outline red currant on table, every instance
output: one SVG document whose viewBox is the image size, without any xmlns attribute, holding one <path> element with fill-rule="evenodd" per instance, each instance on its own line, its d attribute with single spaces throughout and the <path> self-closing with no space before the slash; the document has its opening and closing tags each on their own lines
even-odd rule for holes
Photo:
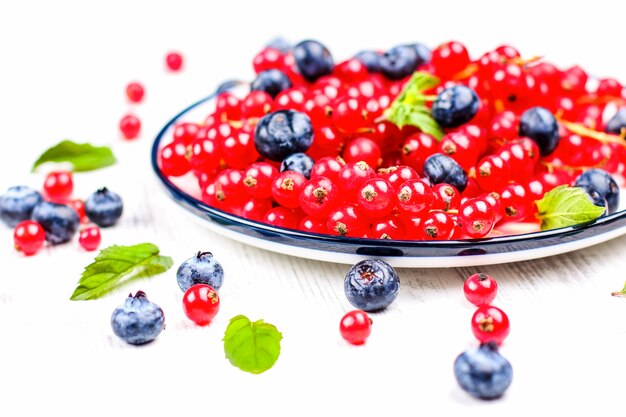
<svg viewBox="0 0 626 417">
<path fill-rule="evenodd" d="M 479 273 L 472 275 L 465 280 L 463 288 L 464 294 L 468 301 L 477 306 L 488 305 L 494 300 L 497 294 L 498 286 L 497 282 L 489 275 L 482 273 Z"/>
<path fill-rule="evenodd" d="M 51 201 L 59 203 L 65 202 L 71 195 L 73 191 L 73 176 L 71 172 L 67 171 L 56 171 L 48 173 L 44 181 L 43 190 L 47 198 Z"/>
<path fill-rule="evenodd" d="M 183 64 L 183 58 L 181 54 L 177 52 L 171 52 L 166 55 L 165 59 L 166 65 L 168 69 L 175 72 L 180 70 Z"/>
<path fill-rule="evenodd" d="M 14 242 L 15 248 L 23 253 L 27 256 L 35 255 L 44 245 L 46 236 L 43 227 L 37 222 L 30 220 L 26 220 L 17 225 L 14 230 Z"/>
<path fill-rule="evenodd" d="M 126 89 L 126 93 L 127 97 L 130 101 L 134 103 L 138 103 L 142 101 L 144 94 L 144 87 L 140 83 L 136 82 L 132 82 L 127 85 Z"/>
<path fill-rule="evenodd" d="M 84 249 L 88 251 L 92 251 L 96 250 L 99 246 L 101 242 L 101 236 L 100 229 L 96 226 L 92 226 L 84 229 L 80 232 L 79 237 L 79 243 Z"/>
<path fill-rule="evenodd" d="M 141 123 L 139 119 L 135 116 L 130 114 L 123 116 L 119 123 L 119 127 L 125 139 L 131 140 L 136 138 L 139 134 L 141 127 Z"/>
<path fill-rule="evenodd" d="M 183 297 L 183 310 L 186 316 L 198 325 L 205 326 L 209 324 L 218 313 L 220 305 L 220 299 L 216 290 L 212 287 L 206 284 L 198 284 L 194 285 L 186 291 Z"/>
<path fill-rule="evenodd" d="M 347 313 L 343 316 L 340 322 L 340 332 L 342 337 L 349 343 L 355 345 L 363 345 L 369 336 L 370 336 L 371 332 L 372 321 L 367 314 L 367 313 L 361 310 L 355 310 Z"/>
<path fill-rule="evenodd" d="M 472 331 L 477 339 L 482 343 L 486 343 L 492 341 L 500 345 L 508 335 L 510 330 L 510 325 L 508 316 L 502 310 L 497 307 L 489 305 L 483 305 L 478 308 L 472 317 L 471 324 Z"/>
</svg>

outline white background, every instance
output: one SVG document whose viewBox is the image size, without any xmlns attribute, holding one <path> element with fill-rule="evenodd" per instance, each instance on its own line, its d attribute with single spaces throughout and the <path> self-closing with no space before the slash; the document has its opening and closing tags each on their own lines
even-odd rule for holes
<svg viewBox="0 0 626 417">
<path fill-rule="evenodd" d="M 212 250 L 227 270 L 220 314 L 208 328 L 195 328 L 183 315 L 174 270 L 96 301 L 70 303 L 68 299 L 83 268 L 93 257 L 74 242 L 25 259 L 12 249 L 11 230 L 0 225 L 0 415 L 141 415 L 139 411 L 208 415 L 527 415 L 534 411 L 582 411 L 611 415 L 623 414 L 623 396 L 626 301 L 610 297 L 610 292 L 622 288 L 626 238 L 565 256 L 483 269 L 498 278 L 502 289 L 496 303 L 510 315 L 513 329 L 502 350 L 514 365 L 514 383 L 503 399 L 486 403 L 473 400 L 457 387 L 452 374 L 453 359 L 464 349 L 475 345 L 468 323 L 473 310 L 462 297 L 462 281 L 477 269 L 401 270 L 402 295 L 387 312 L 375 316 L 373 335 L 365 347 L 349 348 L 336 332 L 340 316 L 349 309 L 341 285 L 347 267 L 271 254 L 226 240 L 200 228 L 167 198 L 148 167 L 148 148 L 160 126 L 187 104 L 208 94 L 223 79 L 251 77 L 251 57 L 271 38 L 280 34 L 293 41 L 315 37 L 327 44 L 338 61 L 364 48 L 383 48 L 416 40 L 433 46 L 449 39 L 462 39 L 474 56 L 503 43 L 512 43 L 526 56 L 540 54 L 562 66 L 578 63 L 597 76 L 611 75 L 626 82 L 622 7 L 619 2 L 515 2 L 286 2 L 172 2 L 2 1 L 0 9 L 0 190 L 22 182 L 39 187 L 43 176 L 29 174 L 31 164 L 45 148 L 65 138 L 113 146 L 120 162 L 115 168 L 75 176 L 76 195 L 84 197 L 103 184 L 123 195 L 126 211 L 119 226 L 103 231 L 103 245 L 153 241 L 178 264 L 198 250 Z M 267 319 L 284 333 L 283 351 L 276 367 L 259 377 L 242 373 L 223 358 L 221 338 L 229 318 L 238 314 Z M 154 343 L 140 348 L 128 347 L 111 333 L 108 317 L 128 292 L 142 289 L 166 311 L 167 328 Z M 132 109 L 144 122 L 140 141 L 122 142 L 116 127 L 120 117 Z M 148 89 L 143 105 L 131 107 L 123 96 L 126 83 L 136 78 Z M 185 58 L 184 72 L 171 75 L 164 70 L 163 57 L 171 49 L 181 50 Z"/>
</svg>

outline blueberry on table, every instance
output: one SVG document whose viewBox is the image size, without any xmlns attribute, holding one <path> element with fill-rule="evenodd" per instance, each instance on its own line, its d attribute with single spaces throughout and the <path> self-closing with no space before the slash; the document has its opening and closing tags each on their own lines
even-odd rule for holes
<svg viewBox="0 0 626 417">
<path fill-rule="evenodd" d="M 280 172 L 289 171 L 293 171 L 298 172 L 304 176 L 305 178 L 310 179 L 311 171 L 315 162 L 312 158 L 307 155 L 303 153 L 296 153 L 289 156 L 282 161 L 280 168 Z"/>
<path fill-rule="evenodd" d="M 80 219 L 76 211 L 70 207 L 66 205 L 43 201 L 33 208 L 32 219 L 40 224 L 46 232 L 46 240 L 52 244 L 58 244 L 66 242 L 70 240 L 78 230 L 80 223 Z"/>
<path fill-rule="evenodd" d="M 388 79 L 395 80 L 401 79 L 413 73 L 419 64 L 419 59 L 415 48 L 410 45 L 399 45 L 385 52 L 380 58 L 380 65 L 381 71 Z"/>
<path fill-rule="evenodd" d="M 22 185 L 18 185 L 9 188 L 5 193 L 0 196 L 0 219 L 10 227 L 14 227 L 22 221 L 30 219 L 35 206 L 40 203 L 43 199 L 40 193 L 29 187 Z"/>
<path fill-rule="evenodd" d="M 586 171 L 581 174 L 576 178 L 575 185 L 581 187 L 586 186 L 597 192 L 601 197 L 605 199 L 608 205 L 608 213 L 611 214 L 618 210 L 620 198 L 620 192 L 618 184 L 612 176 L 607 172 L 601 169 L 594 168 Z"/>
<path fill-rule="evenodd" d="M 607 123 L 605 129 L 607 133 L 617 134 L 621 134 L 622 129 L 626 128 L 626 108 L 621 108 Z"/>
<path fill-rule="evenodd" d="M 296 45 L 293 50 L 294 59 L 299 71 L 307 81 L 312 82 L 323 76 L 331 74 L 334 67 L 333 59 L 329 51 L 324 45 L 317 41 L 313 40 L 304 40 Z"/>
<path fill-rule="evenodd" d="M 355 55 L 354 58 L 358 60 L 367 68 L 368 72 L 372 73 L 376 73 L 381 71 L 380 60 L 382 54 L 378 52 L 371 50 L 363 50 Z"/>
<path fill-rule="evenodd" d="M 459 355 L 454 362 L 454 374 L 461 388 L 473 396 L 482 399 L 494 399 L 500 397 L 510 385 L 512 381 L 513 371 L 510 362 L 499 353 L 497 345 L 493 341 L 485 344 L 481 344 L 479 348 L 469 350 Z"/>
<path fill-rule="evenodd" d="M 559 141 L 558 125 L 554 116 L 550 111 L 542 107 L 537 106 L 529 109 L 524 112 L 520 119 L 519 132 L 520 136 L 527 137 L 535 141 L 539 147 L 541 156 L 546 156 L 551 154 L 557 148 Z"/>
<path fill-rule="evenodd" d="M 313 130 L 309 116 L 303 113 L 292 110 L 280 110 L 269 114 L 261 118 L 256 128 L 254 141 L 257 152 L 262 156 L 274 161 L 281 161 L 291 154 L 307 151 L 313 142 Z"/>
<path fill-rule="evenodd" d="M 281 71 L 276 69 L 270 69 L 265 71 L 260 72 L 252 82 L 250 87 L 252 91 L 264 91 L 274 98 L 282 91 L 291 88 L 292 84 L 288 76 Z"/>
<path fill-rule="evenodd" d="M 371 311 L 380 310 L 386 308 L 397 298 L 400 285 L 399 277 L 393 267 L 383 261 L 375 259 L 364 260 L 352 266 L 345 277 L 344 284 L 344 289 L 349 302 L 357 308 L 366 311 Z"/>
<path fill-rule="evenodd" d="M 468 122 L 477 114 L 479 107 L 479 98 L 473 90 L 463 85 L 456 85 L 445 89 L 439 93 L 432 107 L 432 116 L 442 128 L 455 128 Z"/>
<path fill-rule="evenodd" d="M 159 306 L 149 301 L 146 295 L 143 291 L 138 291 L 134 296 L 130 294 L 123 304 L 114 310 L 111 317 L 111 323 L 113 331 L 116 335 L 126 342 L 133 345 L 139 345 L 151 342 L 158 336 L 165 326 L 164 312 Z"/>
<path fill-rule="evenodd" d="M 121 198 L 115 193 L 105 187 L 98 190 L 88 197 L 85 203 L 85 212 L 89 219 L 100 227 L 108 227 L 114 225 L 122 215 L 123 209 L 123 204 Z"/>
<path fill-rule="evenodd" d="M 432 186 L 433 185 L 444 183 L 451 185 L 461 192 L 463 192 L 467 185 L 468 178 L 465 172 L 455 160 L 448 156 L 440 153 L 429 156 L 424 163 L 423 171 L 425 175 L 429 180 Z"/>
<path fill-rule="evenodd" d="M 224 271 L 221 265 L 213 256 L 211 252 L 198 252 L 196 255 L 184 261 L 179 267 L 176 274 L 177 283 L 182 291 L 185 292 L 194 285 L 199 284 L 205 284 L 209 285 L 217 291 L 222 287 L 224 276 Z"/>
</svg>

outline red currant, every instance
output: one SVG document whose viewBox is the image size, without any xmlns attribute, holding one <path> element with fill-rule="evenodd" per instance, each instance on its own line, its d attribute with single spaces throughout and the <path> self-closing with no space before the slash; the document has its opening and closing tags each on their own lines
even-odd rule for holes
<svg viewBox="0 0 626 417">
<path fill-rule="evenodd" d="M 326 219 L 319 219 L 309 216 L 305 216 L 301 221 L 299 227 L 300 230 L 307 232 L 321 234 L 326 234 L 327 230 Z"/>
<path fill-rule="evenodd" d="M 305 88 L 295 87 L 293 88 L 287 89 L 280 92 L 275 98 L 275 110 L 290 109 L 302 112 L 306 110 L 306 105 L 308 98 Z"/>
<path fill-rule="evenodd" d="M 195 123 L 184 122 L 178 124 L 174 127 L 173 136 L 173 142 L 180 143 L 184 144 L 185 146 L 189 145 L 197 138 L 199 134 L 200 126 Z"/>
<path fill-rule="evenodd" d="M 460 206 L 458 217 L 458 221 L 466 235 L 474 239 L 486 237 L 490 233 L 494 226 L 496 217 L 494 210 L 490 203 L 480 198 L 474 198 L 468 200 Z"/>
<path fill-rule="evenodd" d="M 77 213 L 79 217 L 81 223 L 88 223 L 89 221 L 88 217 L 86 215 L 85 207 L 85 203 L 80 199 L 73 199 L 68 202 L 67 205 L 74 209 Z"/>
<path fill-rule="evenodd" d="M 183 58 L 181 54 L 177 52 L 171 52 L 166 55 L 165 60 L 166 65 L 168 69 L 175 72 L 180 70 L 183 64 Z"/>
<path fill-rule="evenodd" d="M 331 118 L 334 125 L 341 131 L 349 133 L 354 133 L 365 127 L 365 120 L 366 114 L 361 102 L 357 98 L 347 97 L 338 99 L 333 109 Z"/>
<path fill-rule="evenodd" d="M 296 229 L 298 224 L 298 219 L 294 212 L 284 207 L 274 207 L 268 211 L 265 215 L 263 222 L 273 226 L 284 228 L 292 229 Z"/>
<path fill-rule="evenodd" d="M 316 177 L 306 182 L 303 187 L 299 197 L 300 206 L 307 215 L 315 218 L 326 219 L 328 215 L 335 207 L 339 201 L 338 188 L 331 180 L 325 177 Z"/>
<path fill-rule="evenodd" d="M 531 212 L 534 201 L 530 200 L 530 196 L 524 186 L 516 183 L 508 184 L 502 191 L 501 196 L 501 203 L 504 210 L 504 215 L 502 221 L 518 221 L 523 219 Z"/>
<path fill-rule="evenodd" d="M 502 310 L 497 307 L 489 305 L 483 305 L 478 307 L 472 318 L 471 323 L 472 331 L 477 339 L 482 343 L 486 343 L 491 341 L 501 345 L 504 340 L 508 335 L 510 330 L 510 325 L 508 316 Z"/>
<path fill-rule="evenodd" d="M 335 66 L 334 70 L 334 74 L 339 78 L 345 82 L 350 83 L 354 83 L 363 79 L 367 77 L 368 73 L 367 69 L 360 60 L 354 58 L 340 63 Z"/>
<path fill-rule="evenodd" d="M 206 138 L 196 138 L 191 145 L 191 149 L 190 166 L 196 174 L 201 173 L 212 174 L 218 169 L 221 158 L 217 141 Z"/>
<path fill-rule="evenodd" d="M 101 242 L 101 236 L 100 229 L 96 226 L 91 226 L 82 230 L 79 235 L 79 243 L 84 249 L 88 251 L 92 251 L 96 250 L 99 246 Z"/>
<path fill-rule="evenodd" d="M 307 152 L 313 159 L 319 159 L 323 157 L 337 157 L 337 155 L 341 153 L 344 146 L 344 137 L 335 127 L 323 125 L 323 126 L 314 127 L 314 138 L 315 138 L 311 147 Z"/>
<path fill-rule="evenodd" d="M 349 343 L 353 345 L 363 345 L 369 336 L 370 336 L 371 332 L 372 321 L 367 314 L 367 313 L 361 310 L 355 310 L 347 313 L 343 316 L 340 322 L 340 332 L 342 337 Z"/>
<path fill-rule="evenodd" d="M 56 171 L 48 173 L 44 181 L 43 188 L 46 197 L 51 201 L 59 203 L 63 203 L 66 202 L 73 192 L 73 176 L 71 172 L 67 171 Z"/>
<path fill-rule="evenodd" d="M 339 186 L 347 200 L 354 198 L 357 198 L 358 192 L 366 180 L 376 177 L 376 172 L 365 162 L 362 161 L 349 163 L 342 167 L 338 174 L 339 182 Z"/>
<path fill-rule="evenodd" d="M 334 235 L 353 237 L 363 237 L 368 229 L 369 224 L 363 221 L 363 217 L 355 206 L 349 205 L 344 205 L 332 211 L 329 215 L 327 223 L 327 232 Z"/>
<path fill-rule="evenodd" d="M 242 115 L 242 103 L 240 99 L 230 92 L 223 92 L 217 96 L 216 103 L 216 108 L 215 113 L 220 116 L 220 120 L 240 120 Z"/>
<path fill-rule="evenodd" d="M 263 71 L 274 69 L 281 69 L 283 65 L 283 54 L 277 49 L 270 47 L 266 47 L 256 55 L 253 59 L 253 64 L 254 70 L 257 74 Z"/>
<path fill-rule="evenodd" d="M 232 135 L 224 139 L 221 145 L 221 155 L 225 164 L 232 168 L 241 169 L 245 168 L 259 158 L 259 155 L 254 144 L 254 139 L 252 134 L 241 130 L 237 131 L 234 131 Z"/>
<path fill-rule="evenodd" d="M 450 41 L 439 46 L 432 51 L 431 63 L 435 68 L 437 74 L 443 78 L 449 78 L 465 69 L 470 64 L 470 60 L 468 52 L 464 45 L 455 41 Z"/>
<path fill-rule="evenodd" d="M 478 273 L 473 275 L 472 275 L 465 280 L 463 288 L 464 294 L 468 301 L 477 306 L 488 305 L 495 299 L 498 288 L 497 282 L 489 275 L 482 273 Z"/>
<path fill-rule="evenodd" d="M 436 152 L 437 146 L 437 141 L 430 135 L 423 133 L 418 133 L 410 135 L 406 138 L 402 146 L 402 160 L 404 164 L 409 166 L 416 170 L 419 174 L 423 172 L 424 161 L 431 155 Z"/>
<path fill-rule="evenodd" d="M 299 207 L 300 203 L 299 197 L 307 180 L 301 173 L 293 171 L 285 171 L 276 176 L 273 182 L 271 192 L 272 192 L 272 196 L 277 203 L 286 208 L 294 208 Z"/>
<path fill-rule="evenodd" d="M 244 172 L 244 178 L 243 182 L 246 190 L 252 197 L 259 199 L 266 199 L 272 197 L 272 185 L 274 180 L 279 174 L 278 169 L 272 165 L 266 162 L 258 162 L 250 165 Z"/>
<path fill-rule="evenodd" d="M 616 80 L 612 78 L 606 78 L 604 79 L 600 79 L 599 82 L 596 94 L 601 97 L 608 96 L 621 98 L 622 96 L 623 86 Z"/>
<path fill-rule="evenodd" d="M 191 170 L 191 165 L 188 156 L 188 148 L 182 143 L 173 142 L 161 148 L 160 155 L 160 160 L 161 170 L 164 175 L 176 177 L 184 175 Z"/>
<path fill-rule="evenodd" d="M 198 325 L 205 326 L 209 324 L 218 313 L 220 305 L 220 299 L 216 290 L 208 284 L 196 284 L 187 290 L 183 297 L 183 311 L 188 318 Z"/>
<path fill-rule="evenodd" d="M 510 172 L 509 167 L 501 157 L 497 155 L 489 155 L 480 160 L 476 167 L 476 180 L 482 190 L 489 191 L 499 191 L 508 183 L 510 176 Z"/>
<path fill-rule="evenodd" d="M 256 221 L 260 222 L 264 219 L 266 214 L 272 207 L 272 203 L 271 199 L 258 199 L 252 198 L 242 205 L 241 216 L 247 219 Z"/>
<path fill-rule="evenodd" d="M 429 186 L 424 181 L 417 179 L 409 179 L 400 186 L 397 191 L 397 195 L 398 207 L 404 212 L 408 214 L 415 215 L 423 212 L 431 208 L 435 200 L 435 195 Z"/>
<path fill-rule="evenodd" d="M 371 167 L 375 168 L 379 166 L 382 161 L 382 152 L 379 146 L 373 140 L 363 137 L 357 137 L 350 142 L 345 148 L 343 152 L 343 159 L 347 162 L 355 162 L 364 161 Z"/>
<path fill-rule="evenodd" d="M 243 101 L 241 105 L 241 115 L 245 118 L 260 118 L 274 109 L 274 100 L 269 94 L 263 91 L 254 90 L 250 92 Z"/>
<path fill-rule="evenodd" d="M 375 218 L 383 217 L 391 213 L 397 201 L 393 187 L 385 179 L 379 178 L 371 178 L 363 183 L 358 192 L 357 204 L 368 217 Z"/>
<path fill-rule="evenodd" d="M 224 209 L 231 209 L 237 207 L 243 203 L 248 195 L 245 192 L 245 186 L 243 182 L 243 175 L 242 171 L 234 169 L 223 169 L 215 178 L 211 184 L 207 187 L 205 192 L 208 199 L 208 203 Z"/>
<path fill-rule="evenodd" d="M 319 177 L 325 177 L 336 183 L 339 177 L 339 173 L 341 169 L 345 164 L 345 162 L 342 158 L 338 157 L 324 157 L 316 161 L 311 171 L 311 179 Z"/>
<path fill-rule="evenodd" d="M 473 138 L 463 132 L 456 131 L 446 134 L 442 139 L 440 143 L 440 149 L 442 153 L 452 158 L 466 171 L 476 164 L 479 154 L 479 148 L 473 139 Z"/>
<path fill-rule="evenodd" d="M 27 220 L 19 223 L 14 230 L 14 242 L 15 248 L 23 253 L 27 256 L 30 256 L 35 254 L 43 247 L 46 236 L 44 229 L 39 223 L 31 220 Z"/>
<path fill-rule="evenodd" d="M 443 211 L 458 210 L 461 204 L 461 194 L 455 187 L 445 183 L 440 183 L 432 187 L 435 199 L 432 205 L 432 209 L 443 210 Z"/>
<path fill-rule="evenodd" d="M 136 82 L 130 82 L 126 87 L 126 93 L 127 97 L 130 101 L 134 103 L 138 103 L 142 101 L 144 94 L 144 87 L 140 83 Z"/>
<path fill-rule="evenodd" d="M 391 215 L 383 218 L 375 219 L 370 226 L 369 236 L 374 239 L 386 239 L 401 240 L 405 238 L 407 234 L 407 231 L 405 225 L 399 217 Z"/>
<path fill-rule="evenodd" d="M 424 219 L 420 226 L 422 231 L 421 235 L 426 239 L 431 240 L 447 240 L 451 238 L 454 232 L 455 226 L 455 221 L 448 213 L 441 211 L 433 211 L 424 217 Z"/>
<path fill-rule="evenodd" d="M 123 116 L 119 123 L 119 127 L 125 139 L 131 140 L 136 138 L 139 134 L 141 127 L 141 123 L 139 119 L 135 116 L 130 114 Z"/>
</svg>

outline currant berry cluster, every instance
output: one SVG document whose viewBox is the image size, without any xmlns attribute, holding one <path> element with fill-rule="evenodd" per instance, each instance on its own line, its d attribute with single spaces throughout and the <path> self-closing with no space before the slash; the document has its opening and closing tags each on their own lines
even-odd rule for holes
<svg viewBox="0 0 626 417">
<path fill-rule="evenodd" d="M 462 353 L 456 359 L 454 365 L 454 374 L 461 388 L 473 396 L 483 399 L 491 399 L 499 397 L 503 394 L 512 382 L 512 368 L 508 360 L 499 353 L 498 348 L 507 336 L 509 332 L 509 320 L 506 314 L 500 309 L 490 304 L 496 297 L 498 287 L 497 282 L 489 275 L 482 273 L 477 273 L 467 278 L 463 287 L 465 298 L 478 308 L 472 318 L 471 325 L 472 331 L 481 344 L 477 349 L 472 349 Z"/>
<path fill-rule="evenodd" d="M 119 196 L 105 188 L 98 190 L 84 201 L 80 199 L 72 199 L 74 185 L 72 172 L 67 171 L 54 171 L 46 174 L 41 193 L 27 186 L 11 186 L 4 194 L 0 195 L 0 219 L 8 226 L 14 228 L 14 244 L 16 249 L 27 256 L 35 255 L 44 245 L 46 241 L 53 245 L 70 241 L 79 229 L 80 224 L 85 226 L 80 230 L 78 242 L 87 251 L 97 250 L 101 241 L 100 227 L 108 227 L 114 225 L 122 215 L 123 205 Z"/>
<path fill-rule="evenodd" d="M 612 107 L 625 105 L 621 84 L 613 79 L 592 80 L 580 66 L 562 70 L 543 60 L 522 58 L 516 49 L 505 44 L 472 60 L 465 46 L 457 41 L 444 43 L 431 51 L 422 44 L 401 45 L 384 52 L 367 50 L 336 64 L 328 49 L 317 41 L 305 40 L 290 48 L 267 46 L 252 59 L 256 76 L 244 97 L 229 90 L 230 83 L 219 89 L 214 109 L 201 123 L 186 121 L 175 124 L 170 142 L 164 144 L 159 153 L 160 168 L 166 176 L 177 177 L 192 173 L 196 176 L 204 203 L 226 212 L 271 225 L 309 232 L 361 238 L 423 240 L 472 239 L 494 236 L 493 230 L 511 222 L 537 222 L 535 201 L 560 184 L 579 184 L 586 174 L 593 177 L 585 189 L 595 205 L 605 203 L 607 213 L 615 211 L 626 165 L 626 142 L 618 136 L 626 131 L 626 107 L 608 120 Z M 416 115 L 422 130 L 410 124 L 396 125 L 389 116 L 395 101 L 404 96 L 415 71 L 436 76 L 440 84 L 422 92 L 426 111 Z"/>
</svg>

